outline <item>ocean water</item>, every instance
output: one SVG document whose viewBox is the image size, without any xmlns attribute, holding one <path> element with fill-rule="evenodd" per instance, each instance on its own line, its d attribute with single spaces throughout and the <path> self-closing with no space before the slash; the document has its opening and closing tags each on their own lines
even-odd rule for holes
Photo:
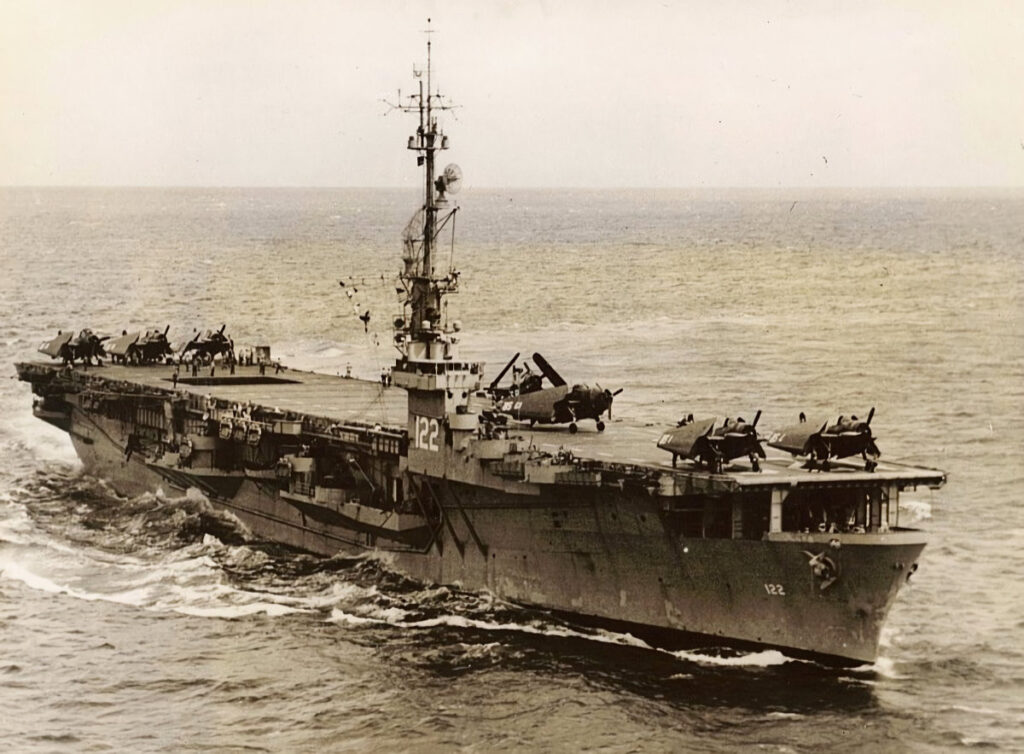
<svg viewBox="0 0 1024 754">
<path fill-rule="evenodd" d="M 418 199 L 404 190 L 95 189 L 0 189 L 0 363 L 7 364 L 0 400 L 0 749 L 21 752 L 136 751 L 879 751 L 1024 750 L 1024 191 L 822 191 L 465 191 L 453 260 L 464 282 L 448 313 L 464 322 L 463 353 L 487 361 L 492 376 L 515 351 L 544 353 L 567 379 L 622 389 L 614 413 L 660 427 L 684 414 L 744 415 L 763 409 L 762 428 L 788 425 L 798 413 L 861 413 L 876 406 L 873 425 L 883 456 L 946 469 L 949 485 L 906 495 L 901 516 L 931 533 L 919 570 L 893 608 L 875 665 L 841 671 L 767 652 L 663 652 L 625 635 L 588 630 L 475 593 L 409 581 L 373 557 L 318 559 L 256 541 L 197 494 L 121 497 L 103 480 L 85 476 L 62 434 L 32 418 L 30 388 L 13 377 L 13 361 L 36 358 L 35 348 L 59 329 L 122 330 L 171 325 L 171 341 L 226 323 L 236 343 L 268 343 L 287 364 L 374 377 L 394 356 L 389 343 L 402 231 Z M 339 281 L 358 289 L 357 302 L 372 315 L 365 333 Z"/>
</svg>

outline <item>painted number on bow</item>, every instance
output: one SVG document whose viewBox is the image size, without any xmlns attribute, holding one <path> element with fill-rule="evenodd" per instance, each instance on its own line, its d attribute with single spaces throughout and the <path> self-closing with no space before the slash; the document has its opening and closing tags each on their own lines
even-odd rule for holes
<svg viewBox="0 0 1024 754">
<path fill-rule="evenodd" d="M 765 583 L 764 586 L 765 589 L 768 594 L 774 596 L 786 596 L 783 585 L 770 583 Z"/>
</svg>

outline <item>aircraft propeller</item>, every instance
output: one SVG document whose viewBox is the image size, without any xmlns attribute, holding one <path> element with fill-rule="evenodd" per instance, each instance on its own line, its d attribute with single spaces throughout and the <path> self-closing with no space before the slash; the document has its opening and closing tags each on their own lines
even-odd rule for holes
<svg viewBox="0 0 1024 754">
<path fill-rule="evenodd" d="M 595 383 L 597 387 L 601 392 L 601 396 L 606 404 L 606 408 L 609 420 L 612 420 L 612 406 L 614 397 L 624 391 L 622 387 L 613 392 L 610 390 L 601 388 L 600 384 Z"/>
<path fill-rule="evenodd" d="M 873 418 L 875 411 L 875 407 L 871 407 L 871 408 L 864 424 L 867 431 L 867 445 L 866 449 L 867 453 L 871 454 L 877 457 L 881 455 L 870 429 L 870 424 Z"/>
</svg>

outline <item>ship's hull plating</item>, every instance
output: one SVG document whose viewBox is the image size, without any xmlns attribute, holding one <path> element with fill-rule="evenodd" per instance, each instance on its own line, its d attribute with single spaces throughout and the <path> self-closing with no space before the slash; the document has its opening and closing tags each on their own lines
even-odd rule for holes
<svg viewBox="0 0 1024 754">
<path fill-rule="evenodd" d="M 764 645 L 844 664 L 871 662 L 876 658 L 880 629 L 895 596 L 925 544 L 919 534 L 899 532 L 851 538 L 833 534 L 807 534 L 755 540 L 674 537 L 662 516 L 658 498 L 638 493 L 597 494 L 586 489 L 573 496 L 524 497 L 466 485 L 437 486 L 438 498 L 445 501 L 444 521 L 429 538 L 395 547 L 393 542 L 382 545 L 394 567 L 422 581 L 458 585 L 469 590 L 486 589 L 507 600 L 618 625 L 642 634 L 677 638 L 682 643 Z M 341 552 L 373 550 L 380 544 L 373 532 L 308 515 L 308 509 L 282 499 L 275 488 L 257 479 L 237 479 L 231 497 L 221 495 L 197 473 L 192 485 L 186 472 L 167 475 L 137 454 L 126 454 L 127 439 L 118 423 L 75 410 L 70 417 L 70 437 L 88 473 L 109 479 L 121 493 L 135 494 L 156 489 L 196 487 L 207 493 L 213 504 L 233 513 L 256 537 L 328 556 Z M 829 570 L 824 574 L 813 566 L 827 558 Z"/>
</svg>

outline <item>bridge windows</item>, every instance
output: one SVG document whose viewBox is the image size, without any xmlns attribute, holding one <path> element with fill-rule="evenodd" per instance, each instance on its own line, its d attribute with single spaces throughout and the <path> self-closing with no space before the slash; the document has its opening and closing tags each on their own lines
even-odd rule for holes
<svg viewBox="0 0 1024 754">
<path fill-rule="evenodd" d="M 866 531 L 883 531 L 895 523 L 895 505 L 890 502 L 891 492 L 883 487 L 840 487 L 809 490 L 794 489 L 782 503 L 782 531 L 807 533 L 838 532 L 862 533 Z"/>
<path fill-rule="evenodd" d="M 680 538 L 702 538 L 759 540 L 771 532 L 816 533 L 850 533 L 883 532 L 897 525 L 897 491 L 894 486 L 880 485 L 873 487 L 848 487 L 772 490 L 765 489 L 733 495 L 679 498 L 665 508 L 665 518 L 673 533 Z"/>
</svg>

